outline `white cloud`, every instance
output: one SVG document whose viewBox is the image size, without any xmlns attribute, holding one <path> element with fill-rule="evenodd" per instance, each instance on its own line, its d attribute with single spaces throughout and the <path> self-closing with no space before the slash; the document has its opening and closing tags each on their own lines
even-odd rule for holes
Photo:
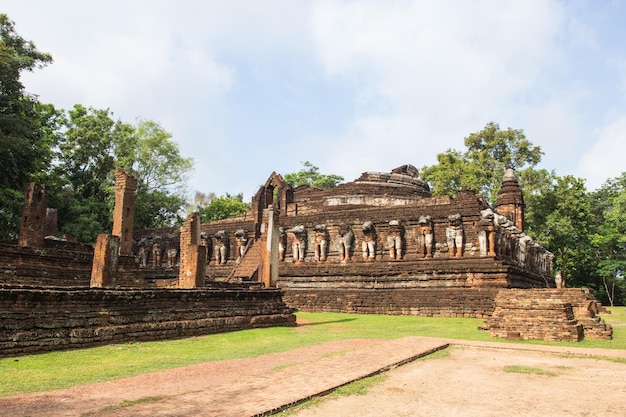
<svg viewBox="0 0 626 417">
<path fill-rule="evenodd" d="M 472 132 L 479 130 L 489 121 L 503 122 L 509 118 L 519 122 L 518 114 L 525 109 L 524 96 L 533 94 L 543 72 L 561 59 L 554 43 L 564 23 L 563 11 L 556 2 L 483 2 L 409 1 L 403 2 L 332 2 L 316 3 L 313 24 L 319 54 L 328 74 L 356 85 L 359 92 L 355 99 L 357 114 L 349 129 L 337 138 L 338 152 L 334 152 L 335 167 L 340 167 L 342 155 L 350 155 L 359 165 L 372 164 L 388 170 L 401 163 L 430 164 L 435 162 L 435 155 L 451 147 L 459 149 L 463 147 L 463 138 Z"/>
<path fill-rule="evenodd" d="M 626 114 L 618 119 L 597 131 L 592 140 L 593 144 L 590 149 L 581 156 L 578 162 L 578 170 L 579 176 L 587 179 L 587 189 L 594 190 L 601 186 L 607 179 L 617 177 L 626 171 L 624 164 L 624 156 L 626 153 Z"/>
<path fill-rule="evenodd" d="M 310 160 L 324 172 L 338 173 L 350 181 L 366 170 L 387 170 L 408 162 L 418 166 L 435 163 L 436 154 L 450 148 L 463 149 L 463 138 L 493 120 L 503 128 L 524 129 L 529 139 L 545 151 L 544 166 L 563 175 L 570 173 L 583 150 L 607 134 L 591 134 L 594 128 L 624 112 L 606 93 L 623 86 L 623 64 L 626 54 L 618 41 L 609 55 L 601 25 L 621 9 L 584 1 L 574 4 L 555 0 L 501 1 L 402 0 L 394 1 L 202 1 L 182 0 L 176 3 L 161 0 L 92 2 L 23 0 L 9 3 L 5 9 L 23 37 L 34 40 L 39 50 L 51 52 L 56 63 L 23 78 L 30 91 L 64 109 L 77 103 L 111 110 L 121 119 L 132 123 L 137 116 L 158 121 L 180 143 L 182 154 L 196 158 L 196 173 L 190 188 L 221 193 L 253 192 L 272 170 L 284 173 L 300 169 L 300 161 Z M 618 40 L 623 30 L 617 27 L 607 33 Z"/>
</svg>

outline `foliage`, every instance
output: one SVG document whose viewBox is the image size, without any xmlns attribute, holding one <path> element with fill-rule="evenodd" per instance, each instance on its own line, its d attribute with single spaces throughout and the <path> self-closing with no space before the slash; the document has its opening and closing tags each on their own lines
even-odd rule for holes
<svg viewBox="0 0 626 417">
<path fill-rule="evenodd" d="M 501 130 L 497 123 L 489 122 L 481 131 L 470 134 L 465 140 L 466 152 L 461 152 L 457 150 L 449 149 L 444 153 L 437 155 L 437 165 L 423 167 L 421 171 L 422 178 L 431 184 L 431 189 L 434 195 L 454 195 L 463 187 L 481 193 L 488 202 L 493 203 L 501 185 L 501 181 L 507 166 L 515 168 L 518 172 L 527 168 L 534 168 L 540 161 L 543 154 L 540 147 L 533 145 L 525 136 L 522 130 L 511 129 Z"/>
<path fill-rule="evenodd" d="M 591 194 L 592 211 L 595 230 L 592 236 L 592 240 L 595 258 L 598 264 L 597 273 L 601 282 L 598 289 L 599 296 L 611 305 L 622 305 L 626 300 L 626 249 L 626 171 L 621 176 L 607 181 L 601 188 Z"/>
<path fill-rule="evenodd" d="M 46 112 L 38 104 L 36 99 L 25 91 L 20 79 L 21 73 L 43 67 L 52 61 L 52 57 L 46 53 L 39 52 L 33 42 L 24 39 L 16 33 L 14 23 L 4 14 L 0 14 L 0 184 L 0 196 L 3 200 L 3 206 L 0 210 L 0 239 L 16 238 L 19 227 L 22 191 L 25 183 L 31 181 L 41 170 L 47 170 L 51 159 L 51 137 L 45 133 L 42 122 L 46 119 L 41 115 Z"/>
<path fill-rule="evenodd" d="M 142 120 L 135 126 L 114 119 L 110 111 L 76 105 L 68 114 L 59 142 L 55 172 L 56 183 L 51 198 L 58 210 L 58 220 L 61 232 L 76 235 L 80 241 L 93 242 L 98 234 L 111 231 L 115 169 L 122 169 L 131 173 L 138 181 L 134 224 L 136 228 L 149 228 L 168 227 L 180 223 L 182 218 L 178 214 L 185 201 L 185 183 L 193 164 L 192 159 L 181 157 L 177 144 L 171 140 L 171 135 L 155 122 Z"/>
<path fill-rule="evenodd" d="M 326 189 L 335 187 L 345 179 L 341 176 L 333 174 L 322 174 L 319 172 L 319 168 L 308 161 L 302 162 L 303 168 L 299 171 L 295 173 L 289 173 L 284 175 L 285 181 L 295 188 L 295 187 L 305 185 L 320 189 Z"/>
<path fill-rule="evenodd" d="M 190 172 L 193 167 L 193 158 L 182 158 L 177 144 L 171 140 L 172 135 L 166 131 L 156 122 L 147 120 L 140 120 L 128 142 L 123 145 L 128 146 L 122 151 L 118 151 L 118 168 L 125 169 L 133 173 L 141 187 L 148 191 L 175 191 L 179 196 L 183 196 L 185 192 L 184 184 L 186 184 Z"/>
<path fill-rule="evenodd" d="M 131 172 L 138 181 L 138 186 L 134 224 L 136 228 L 157 228 L 173 226 L 182 223 L 182 219 L 179 213 L 185 203 L 186 185 L 189 174 L 193 167 L 193 158 L 182 158 L 177 144 L 171 139 L 172 135 L 166 131 L 157 122 L 146 120 L 141 120 L 130 136 L 126 137 L 117 153 L 118 157 L 117 168 Z"/>
<path fill-rule="evenodd" d="M 589 270 L 590 259 L 589 255 L 590 241 L 589 221 L 591 216 L 590 206 L 584 180 L 569 175 L 562 177 L 556 176 L 546 192 L 537 197 L 537 205 L 529 221 L 534 224 L 533 233 L 539 241 L 555 254 L 555 268 L 561 271 L 564 279 L 568 280 L 568 286 L 576 286 L 585 285 Z"/>
<path fill-rule="evenodd" d="M 243 202 L 243 194 L 241 193 L 233 196 L 227 193 L 219 197 L 212 198 L 208 204 L 198 208 L 198 210 L 202 224 L 242 214 L 250 210 L 250 205 Z"/>
</svg>

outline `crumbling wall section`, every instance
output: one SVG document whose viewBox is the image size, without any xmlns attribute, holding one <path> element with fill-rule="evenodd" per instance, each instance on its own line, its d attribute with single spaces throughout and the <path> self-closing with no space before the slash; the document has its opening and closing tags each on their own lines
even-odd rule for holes
<svg viewBox="0 0 626 417">
<path fill-rule="evenodd" d="M 92 262 L 94 251 L 92 245 L 87 245 L 49 239 L 45 239 L 43 248 L 23 247 L 17 245 L 0 243 L 0 284 L 35 286 L 66 287 L 73 287 L 78 286 L 89 287 L 91 276 Z"/>
<path fill-rule="evenodd" d="M 612 328 L 596 315 L 600 309 L 599 302 L 583 289 L 577 288 L 569 289 L 512 289 L 500 290 L 495 299 L 495 308 L 493 314 L 486 322 L 484 328 L 489 331 L 493 337 L 515 339 L 553 341 L 578 341 L 583 338 L 612 339 Z"/>
<path fill-rule="evenodd" d="M 21 246 L 42 247 L 44 242 L 46 221 L 47 202 L 48 202 L 46 187 L 45 185 L 34 183 L 29 183 L 25 185 L 24 194 L 24 200 L 21 221 L 18 244 Z"/>
<path fill-rule="evenodd" d="M 282 300 L 282 292 L 278 290 L 157 290 L 59 289 L 12 288 L 0 286 L 0 356 L 12 356 L 42 351 L 69 349 L 133 341 L 162 340 L 253 328 L 295 325 L 295 317 Z"/>
</svg>

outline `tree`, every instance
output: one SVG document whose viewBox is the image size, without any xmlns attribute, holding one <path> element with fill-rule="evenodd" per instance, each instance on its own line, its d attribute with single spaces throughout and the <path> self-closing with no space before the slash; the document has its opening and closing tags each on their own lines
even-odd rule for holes
<svg viewBox="0 0 626 417">
<path fill-rule="evenodd" d="M 147 120 L 140 120 L 132 135 L 121 137 L 122 142 L 116 152 L 118 159 L 116 167 L 130 171 L 138 181 L 135 223 L 136 228 L 153 228 L 166 227 L 181 223 L 182 219 L 179 212 L 185 203 L 186 197 L 186 185 L 189 174 L 193 168 L 193 158 L 182 158 L 177 144 L 172 139 L 172 135 L 166 131 L 156 122 Z"/>
<path fill-rule="evenodd" d="M 619 177 L 606 181 L 601 188 L 591 194 L 594 231 L 592 240 L 597 266 L 597 274 L 601 283 L 599 291 L 601 299 L 607 300 L 612 305 L 624 303 L 626 296 L 626 283 L 624 277 L 626 273 L 626 171 Z"/>
<path fill-rule="evenodd" d="M 42 128 L 42 111 L 34 97 L 26 93 L 19 77 L 25 71 L 31 71 L 43 67 L 52 61 L 52 57 L 46 53 L 39 52 L 33 42 L 24 39 L 16 33 L 14 23 L 4 14 L 0 14 L 0 198 L 3 202 L 0 212 L 0 239 L 8 239 L 16 237 L 18 232 L 23 188 L 24 183 L 31 181 L 38 172 L 49 169 L 51 154 L 50 138 Z"/>
<path fill-rule="evenodd" d="M 142 120 L 135 126 L 113 119 L 113 115 L 108 109 L 100 110 L 77 105 L 68 112 L 65 130 L 60 141 L 56 168 L 58 183 L 51 201 L 59 211 L 59 224 L 62 232 L 75 234 L 82 241 L 93 242 L 97 235 L 111 230 L 114 189 L 114 174 L 116 169 L 123 169 L 131 173 L 138 181 L 134 223 L 136 228 L 156 228 L 172 226 L 182 221 L 179 212 L 185 202 L 185 182 L 193 164 L 192 158 L 183 158 L 180 154 L 177 144 L 171 140 L 171 135 L 155 122 Z"/>
<path fill-rule="evenodd" d="M 530 234 L 549 250 L 555 254 L 555 268 L 561 271 L 563 278 L 568 280 L 568 285 L 577 286 L 588 284 L 589 272 L 593 269 L 591 253 L 591 238 L 589 225 L 591 217 L 591 208 L 584 180 L 568 175 L 563 177 L 555 176 L 548 189 L 543 193 L 537 196 L 537 207 L 528 220 L 534 226 Z"/>
<path fill-rule="evenodd" d="M 284 180 L 293 187 L 304 185 L 320 189 L 326 189 L 335 187 L 345 179 L 341 176 L 333 174 L 321 174 L 318 167 L 313 165 L 308 161 L 302 162 L 303 169 L 295 173 L 289 173 L 284 175 Z"/>
<path fill-rule="evenodd" d="M 511 129 L 501 130 L 497 123 L 490 122 L 480 131 L 469 135 L 464 142 L 467 149 L 464 153 L 449 148 L 445 153 L 437 155 L 438 164 L 431 166 L 422 167 L 422 179 L 430 183 L 433 195 L 455 195 L 457 191 L 464 187 L 482 194 L 486 201 L 493 203 L 500 187 L 503 175 L 507 166 L 515 168 L 518 173 L 525 169 L 534 168 L 540 161 L 543 154 L 540 147 L 533 145 L 525 136 L 522 130 Z"/>
<path fill-rule="evenodd" d="M 241 193 L 234 196 L 227 193 L 219 197 L 212 198 L 208 204 L 199 208 L 198 210 L 202 224 L 242 214 L 250 210 L 250 205 L 243 202 L 243 194 Z"/>
<path fill-rule="evenodd" d="M 109 233 L 112 227 L 112 211 L 114 200 L 114 179 L 118 150 L 125 149 L 124 144 L 129 142 L 134 130 L 132 126 L 113 119 L 113 115 L 108 109 L 102 110 L 77 105 L 67 112 L 64 125 L 60 129 L 60 137 L 53 177 L 55 181 L 50 186 L 50 206 L 58 209 L 58 220 L 59 228 L 62 233 L 75 235 L 82 242 L 93 242 L 99 233 Z"/>
</svg>

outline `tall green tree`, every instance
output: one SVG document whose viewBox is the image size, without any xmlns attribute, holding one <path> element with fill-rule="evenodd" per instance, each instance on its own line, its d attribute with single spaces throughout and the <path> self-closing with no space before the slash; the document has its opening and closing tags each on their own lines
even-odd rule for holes
<svg viewBox="0 0 626 417">
<path fill-rule="evenodd" d="M 592 210 L 592 224 L 594 228 L 592 239 L 595 257 L 597 264 L 597 273 L 599 284 L 598 292 L 603 301 L 608 301 L 610 305 L 626 303 L 626 242 L 626 171 L 619 177 L 607 180 L 604 185 L 591 194 Z"/>
<path fill-rule="evenodd" d="M 134 223 L 136 228 L 156 228 L 172 226 L 182 220 L 178 214 L 185 202 L 185 184 L 189 173 L 193 166 L 192 158 L 183 158 L 176 144 L 168 133 L 156 122 L 143 120 L 135 126 L 113 119 L 113 114 L 108 110 L 102 110 L 76 105 L 68 114 L 67 121 L 58 149 L 58 161 L 56 165 L 58 184 L 52 202 L 59 210 L 59 224 L 62 232 L 76 235 L 81 241 L 92 242 L 99 233 L 106 233 L 111 229 L 114 188 L 114 174 L 116 169 L 122 169 L 131 173 L 138 181 Z"/>
<path fill-rule="evenodd" d="M 532 144 L 526 137 L 523 130 L 509 128 L 503 131 L 497 123 L 489 122 L 481 131 L 470 134 L 464 141 L 466 148 L 465 152 L 449 149 L 444 153 L 437 155 L 438 164 L 423 167 L 421 171 L 422 179 L 430 183 L 433 195 L 454 195 L 463 187 L 481 193 L 487 202 L 494 203 L 500 187 L 503 175 L 507 166 L 511 166 L 519 173 L 526 169 L 533 169 L 540 161 L 543 153 L 539 147 Z"/>
<path fill-rule="evenodd" d="M 590 229 L 591 207 L 584 180 L 568 175 L 563 177 L 555 176 L 546 191 L 537 196 L 537 207 L 528 217 L 529 223 L 534 224 L 531 235 L 555 255 L 555 269 L 560 271 L 570 286 L 583 286 L 589 284 L 589 274 L 593 267 L 591 252 L 591 236 Z"/>
<path fill-rule="evenodd" d="M 186 201 L 186 186 L 190 173 L 193 168 L 193 159 L 182 157 L 177 143 L 172 140 L 172 135 L 161 127 L 157 122 L 146 120 L 140 120 L 134 130 L 133 134 L 122 139 L 126 141 L 117 149 L 118 162 L 116 167 L 132 172 L 138 181 L 138 187 L 135 217 L 135 228 L 155 228 L 166 227 L 179 224 L 182 220 L 179 214 Z"/>
<path fill-rule="evenodd" d="M 61 136 L 59 140 L 49 201 L 50 206 L 58 209 L 58 225 L 61 233 L 75 235 L 81 242 L 93 242 L 99 233 L 109 233 L 112 227 L 112 218 L 114 175 L 118 150 L 121 144 L 127 143 L 134 130 L 132 126 L 113 119 L 113 115 L 108 109 L 102 110 L 77 105 L 67 112 L 64 125 L 60 129 Z"/>
<path fill-rule="evenodd" d="M 335 187 L 345 179 L 343 177 L 335 174 L 322 174 L 319 172 L 319 168 L 308 161 L 302 162 L 303 167 L 299 172 L 285 174 L 284 177 L 285 181 L 294 187 L 305 185 L 320 189 L 326 189 Z"/>
<path fill-rule="evenodd" d="M 40 172 L 48 169 L 51 158 L 51 136 L 46 135 L 43 127 L 44 111 L 38 104 L 36 98 L 26 92 L 20 78 L 23 71 L 33 71 L 52 62 L 51 55 L 38 51 L 33 42 L 24 39 L 16 32 L 14 24 L 5 13 L 0 15 L 0 199 L 3 203 L 0 207 L 0 239 L 8 239 L 16 237 L 18 231 L 23 187 L 25 183 L 30 181 Z"/>
</svg>

